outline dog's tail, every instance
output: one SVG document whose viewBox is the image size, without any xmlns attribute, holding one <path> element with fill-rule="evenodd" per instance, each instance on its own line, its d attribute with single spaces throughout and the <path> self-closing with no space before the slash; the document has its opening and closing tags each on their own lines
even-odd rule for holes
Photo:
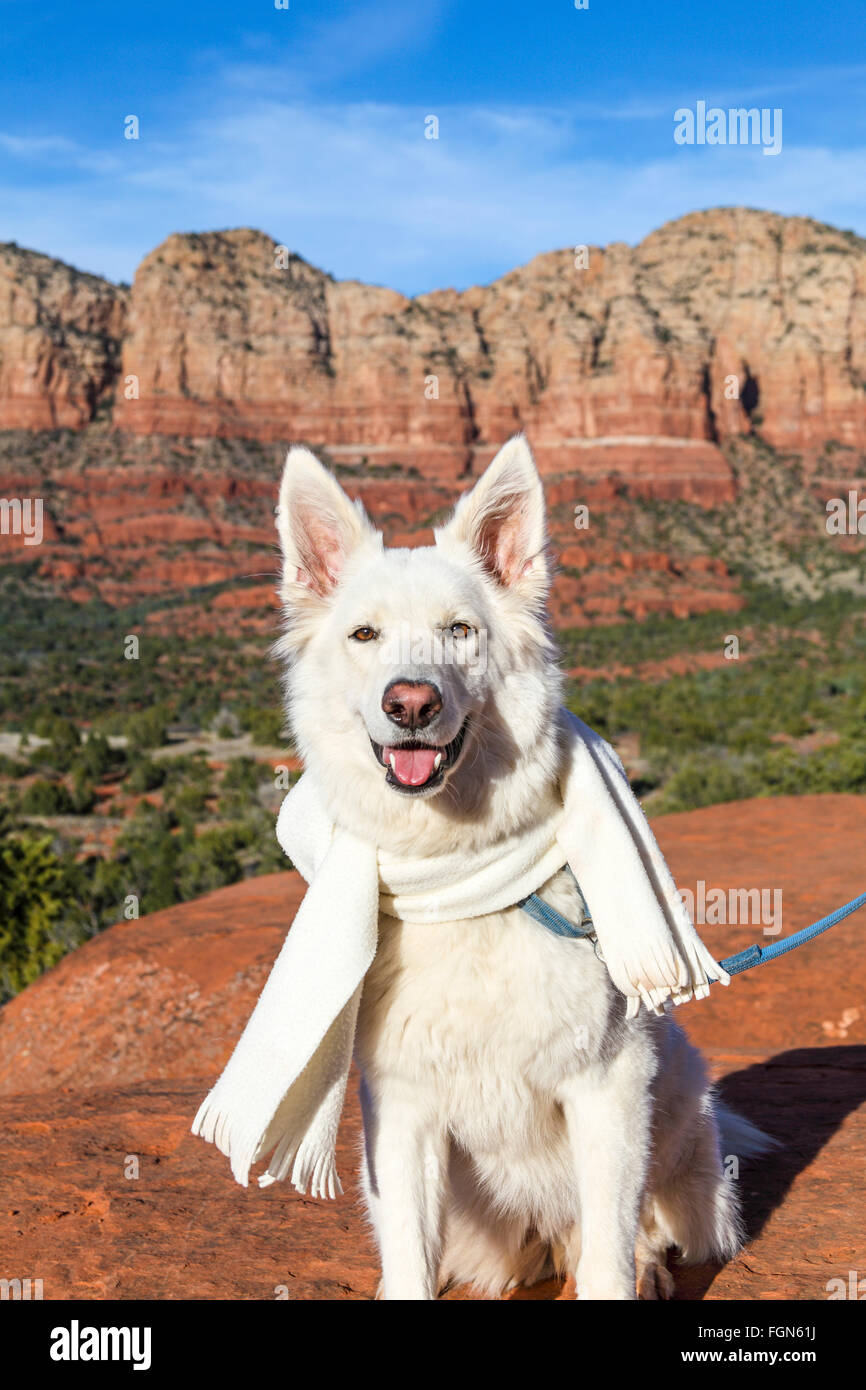
<svg viewBox="0 0 866 1390">
<path fill-rule="evenodd" d="M 739 1165 L 741 1160 L 757 1157 L 779 1147 L 776 1140 L 765 1134 L 749 1121 L 715 1099 L 711 1102 L 707 1106 L 696 1130 L 694 1147 L 689 1155 L 656 1191 L 653 1196 L 652 1219 L 659 1250 L 671 1245 L 679 1247 L 683 1264 L 699 1264 L 709 1260 L 727 1261 L 737 1254 L 747 1240 L 738 1191 Z"/>
<path fill-rule="evenodd" d="M 736 1112 L 720 1101 L 716 1101 L 715 1112 L 720 1134 L 723 1155 L 731 1154 L 741 1158 L 759 1157 L 781 1147 L 780 1141 L 763 1132 L 750 1121 Z"/>
</svg>

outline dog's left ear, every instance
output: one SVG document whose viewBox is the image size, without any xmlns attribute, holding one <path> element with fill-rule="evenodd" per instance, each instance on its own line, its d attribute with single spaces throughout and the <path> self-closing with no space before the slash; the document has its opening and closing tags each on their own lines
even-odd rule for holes
<svg viewBox="0 0 866 1390">
<path fill-rule="evenodd" d="M 488 573 L 503 587 L 532 599 L 543 598 L 550 583 L 543 489 L 528 443 L 523 435 L 516 435 L 502 447 L 472 490 L 461 498 L 449 523 L 436 531 L 436 542 L 446 551 L 453 540 L 466 544 L 481 561 Z"/>
</svg>

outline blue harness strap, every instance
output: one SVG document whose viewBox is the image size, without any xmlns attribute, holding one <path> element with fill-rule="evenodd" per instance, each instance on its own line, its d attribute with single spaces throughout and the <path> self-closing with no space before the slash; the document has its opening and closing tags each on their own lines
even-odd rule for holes
<svg viewBox="0 0 866 1390">
<path fill-rule="evenodd" d="M 591 916 L 582 891 L 570 866 L 566 864 L 562 867 L 570 876 L 579 896 L 582 907 L 582 926 L 577 926 L 547 903 L 536 893 L 532 893 L 516 904 L 542 925 L 558 936 L 571 939 L 594 936 L 594 930 Z"/>
<path fill-rule="evenodd" d="M 537 893 L 532 893 L 517 904 L 532 917 L 556 935 L 567 938 L 589 937 L 593 934 L 591 918 L 585 917 L 584 922 L 588 923 L 589 929 L 577 926 L 544 901 Z"/>
<path fill-rule="evenodd" d="M 754 944 L 719 963 L 728 975 L 735 975 L 779 957 L 815 938 L 866 904 L 865 892 L 818 921 L 779 941 L 765 947 Z M 583 925 L 577 926 L 533 892 L 517 904 L 539 923 L 558 936 L 571 939 L 594 936 L 592 920 L 582 892 L 575 878 L 575 883 L 584 908 Z"/>
</svg>

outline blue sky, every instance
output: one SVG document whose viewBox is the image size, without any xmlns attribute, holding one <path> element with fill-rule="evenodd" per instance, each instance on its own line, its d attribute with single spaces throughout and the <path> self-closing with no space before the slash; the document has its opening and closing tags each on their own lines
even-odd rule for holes
<svg viewBox="0 0 866 1390">
<path fill-rule="evenodd" d="M 171 232 L 254 225 L 337 276 L 387 284 L 408 293 L 488 281 L 546 249 L 582 243 L 635 242 L 657 225 L 697 208 L 738 204 L 808 215 L 866 234 L 866 3 L 862 0 L 731 0 L 713 6 L 696 0 L 590 0 L 587 11 L 562 0 L 289 0 L 289 10 L 276 10 L 273 0 L 150 0 L 142 6 L 94 0 L 0 0 L 0 240 L 14 240 L 110 278 L 130 280 L 141 257 Z M 697 104 L 782 108 L 783 148 L 775 158 L 752 146 L 676 146 L 674 111 Z M 133 113 L 140 121 L 140 140 L 123 139 L 123 119 Z M 423 137 L 428 114 L 439 119 L 439 140 Z"/>
</svg>

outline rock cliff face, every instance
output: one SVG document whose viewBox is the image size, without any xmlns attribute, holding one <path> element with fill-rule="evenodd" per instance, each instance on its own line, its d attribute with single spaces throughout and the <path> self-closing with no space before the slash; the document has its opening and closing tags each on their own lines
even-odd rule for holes
<svg viewBox="0 0 866 1390">
<path fill-rule="evenodd" d="M 623 473 L 645 492 L 694 500 L 724 500 L 733 483 L 717 444 L 757 428 L 776 447 L 809 453 L 830 440 L 859 447 L 866 422 L 866 242 L 807 220 L 733 208 L 694 214 L 661 228 L 635 247 L 588 248 L 585 268 L 571 250 L 545 253 L 485 288 L 430 293 L 410 300 L 390 290 L 332 279 L 295 256 L 285 257 L 268 237 L 248 230 L 172 237 L 145 259 L 135 278 L 123 351 L 123 374 L 138 377 L 138 400 L 118 392 L 114 421 L 130 431 L 181 434 L 231 434 L 262 439 L 302 438 L 326 444 L 337 461 L 399 462 L 442 480 L 473 472 L 494 447 L 518 427 L 529 431 L 544 472 Z"/>
<path fill-rule="evenodd" d="M 717 444 L 756 429 L 775 447 L 810 454 L 831 442 L 858 449 L 866 431 L 866 242 L 805 219 L 739 209 L 695 213 L 658 229 L 636 247 L 588 248 L 585 260 L 570 249 L 542 254 L 489 286 L 407 298 L 389 289 L 335 280 L 254 230 L 172 236 L 143 260 L 130 293 L 15 245 L 0 248 L 0 428 L 82 427 L 114 391 L 113 421 L 126 431 L 184 436 L 221 435 L 263 440 L 304 439 L 328 447 L 337 462 L 400 463 L 446 483 L 473 471 L 517 427 L 528 430 L 546 473 L 621 474 L 644 493 L 700 501 L 723 501 L 734 484 Z"/>
<path fill-rule="evenodd" d="M 526 429 L 545 479 L 555 542 L 570 557 L 553 596 L 556 620 L 576 624 L 655 612 L 684 613 L 739 606 L 727 580 L 731 548 L 695 536 L 693 521 L 655 535 L 647 502 L 728 516 L 728 530 L 796 547 L 803 535 L 826 542 L 824 501 L 866 480 L 866 240 L 810 221 L 735 208 L 689 215 L 656 231 L 639 245 L 547 252 L 486 287 L 407 298 L 389 289 L 338 281 L 249 229 L 171 237 L 144 259 L 130 292 L 15 246 L 0 247 L 0 496 L 44 496 L 46 545 L 37 553 L 15 536 L 0 541 L 13 560 L 34 562 L 48 584 L 82 598 L 95 592 L 112 602 L 274 571 L 272 504 L 284 444 L 303 439 L 338 469 L 350 491 L 360 495 L 392 544 L 429 543 L 429 527 L 514 430 Z M 574 505 L 593 504 L 593 530 L 575 537 Z M 714 554 L 724 562 L 698 573 Z"/>
<path fill-rule="evenodd" d="M 4 243 L 0 247 L 0 429 L 26 429 L 81 428 L 90 420 L 113 387 L 120 363 L 120 340 L 124 332 L 127 292 L 95 276 L 83 274 L 55 259 Z"/>
</svg>

